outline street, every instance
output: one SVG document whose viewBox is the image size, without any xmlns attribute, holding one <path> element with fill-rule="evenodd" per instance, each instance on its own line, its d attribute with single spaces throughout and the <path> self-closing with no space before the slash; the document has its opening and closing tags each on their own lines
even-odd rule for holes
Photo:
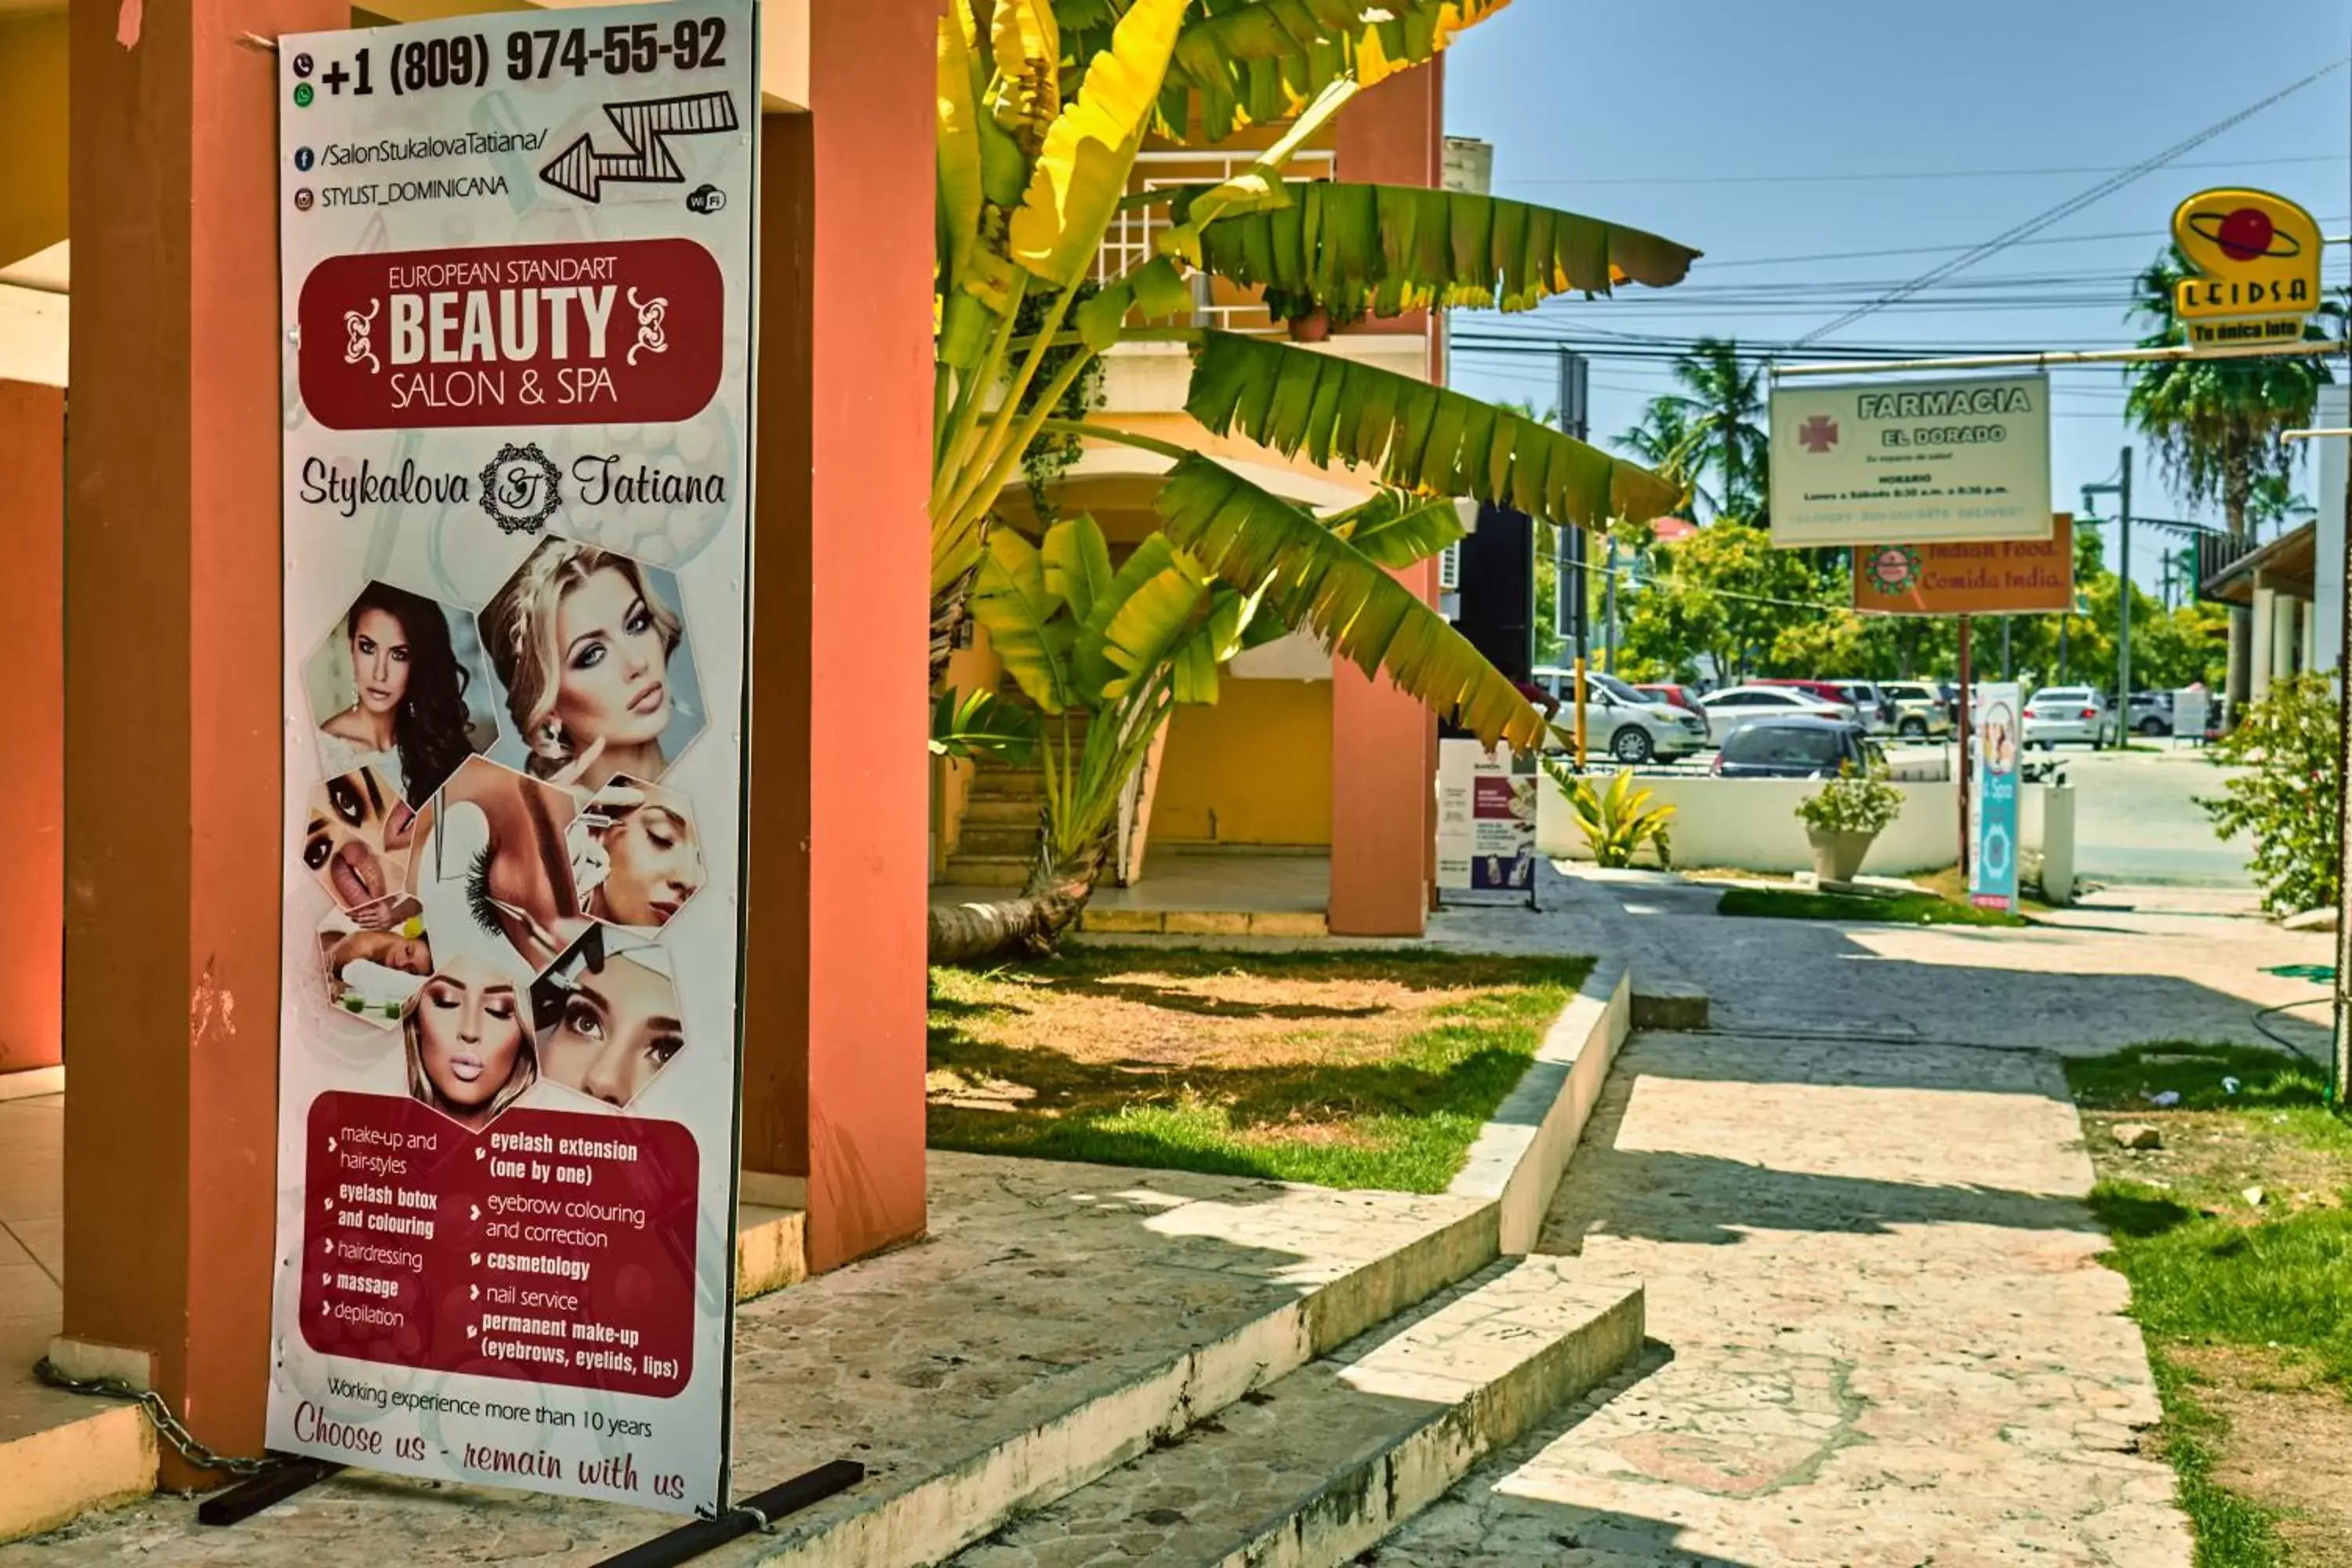
<svg viewBox="0 0 2352 1568">
<path fill-rule="evenodd" d="M 2076 868 L 2078 878 L 2105 884 L 2245 889 L 2252 886 L 2246 866 L 2252 848 L 2250 839 L 2219 840 L 2195 798 L 2215 793 L 2229 774 L 2210 763 L 2200 751 L 2166 747 L 2163 751 L 2090 752 L 2072 748 L 2060 752 L 2071 785 L 2076 792 Z"/>
</svg>

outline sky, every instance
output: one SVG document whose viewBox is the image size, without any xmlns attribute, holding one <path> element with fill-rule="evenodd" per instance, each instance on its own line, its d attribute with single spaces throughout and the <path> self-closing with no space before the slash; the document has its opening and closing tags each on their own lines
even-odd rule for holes
<svg viewBox="0 0 2352 1568">
<path fill-rule="evenodd" d="M 1446 132 L 1494 142 L 1494 193 L 1646 228 L 1704 250 L 1685 283 L 1668 290 L 1625 289 L 1612 299 L 1553 300 L 1533 313 L 1457 313 L 1454 331 L 1528 334 L 1537 353 L 1454 352 L 1453 384 L 1478 396 L 1554 405 L 1553 341 L 1605 355 L 1612 333 L 1791 342 L 1861 303 L 2144 162 L 2352 52 L 2352 9 L 2338 0 L 2265 0 L 2254 8 L 2173 0 L 1977 0 L 1967 7 L 1851 0 L 1653 0 L 1609 6 L 1582 0 L 1519 0 L 1463 36 L 1446 56 Z M 2125 319 L 2132 276 L 2161 251 L 2174 205 L 2196 190 L 2233 184 L 2271 190 L 2304 204 L 2331 237 L 2352 229 L 2352 67 L 2343 67 L 2018 245 L 1984 258 L 1923 299 L 1870 314 L 1823 341 L 1950 353 L 2126 346 L 2141 332 Z M 2135 447 L 2135 512 L 2217 521 L 2174 493 L 2144 441 L 2125 425 L 2123 370 L 2113 365 L 2053 372 L 2053 505 L 2079 510 L 2078 486 L 2116 477 L 2121 447 Z M 1593 436 L 1606 445 L 1670 382 L 1657 358 L 1596 357 L 1591 371 Z M 2136 533 L 2134 578 L 2153 588 L 2161 534 Z M 2345 283 L 2352 257 L 2331 246 L 2325 281 Z M 2306 465 L 2297 489 L 2311 495 L 2316 474 Z"/>
</svg>

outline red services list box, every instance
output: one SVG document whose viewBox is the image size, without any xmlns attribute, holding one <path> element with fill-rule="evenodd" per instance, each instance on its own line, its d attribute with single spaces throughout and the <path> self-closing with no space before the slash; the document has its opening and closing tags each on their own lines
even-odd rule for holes
<svg viewBox="0 0 2352 1568">
<path fill-rule="evenodd" d="M 308 1121 L 305 1232 L 299 1316 L 307 1343 L 319 1352 L 414 1368 L 669 1397 L 690 1377 L 697 1304 L 695 1263 L 698 1155 L 690 1131 L 674 1121 L 511 1109 L 478 1133 L 407 1098 L 331 1091 L 313 1100 Z"/>
</svg>

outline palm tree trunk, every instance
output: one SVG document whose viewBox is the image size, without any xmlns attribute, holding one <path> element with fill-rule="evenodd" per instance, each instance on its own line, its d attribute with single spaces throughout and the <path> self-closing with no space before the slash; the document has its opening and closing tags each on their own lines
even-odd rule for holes
<svg viewBox="0 0 2352 1568">
<path fill-rule="evenodd" d="M 2231 607 L 2225 684 L 2227 722 L 2234 729 L 2251 697 L 2250 688 L 2252 647 L 2252 619 L 2250 606 L 2234 605 Z M 2233 447 L 2225 463 L 2222 498 L 2230 536 L 2234 540 L 2245 540 L 2248 528 L 2248 511 L 2252 483 L 2250 458 L 2242 448 Z"/>
<path fill-rule="evenodd" d="M 1003 900 L 929 906 L 927 937 L 929 963 L 967 964 L 999 959 L 1038 956 L 1050 952 L 1082 915 L 1107 861 L 1108 837 L 1064 865 L 1054 862 L 1049 847 L 1041 846 L 1038 861 L 1020 895 Z"/>
</svg>

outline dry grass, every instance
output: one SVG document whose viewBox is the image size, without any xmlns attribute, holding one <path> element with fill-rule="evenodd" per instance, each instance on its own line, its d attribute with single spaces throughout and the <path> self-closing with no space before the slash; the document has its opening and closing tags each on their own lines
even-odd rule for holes
<svg viewBox="0 0 2352 1568">
<path fill-rule="evenodd" d="M 1591 969 L 1590 960 L 1505 958 L 1413 951 L 1249 953 L 1092 947 L 991 972 L 933 971 L 929 1084 L 931 1142 L 948 1148 L 1271 1176 L 1337 1185 L 1437 1192 L 1452 1178 L 1486 1117 L 1517 1082 L 1544 1030 Z"/>
</svg>

